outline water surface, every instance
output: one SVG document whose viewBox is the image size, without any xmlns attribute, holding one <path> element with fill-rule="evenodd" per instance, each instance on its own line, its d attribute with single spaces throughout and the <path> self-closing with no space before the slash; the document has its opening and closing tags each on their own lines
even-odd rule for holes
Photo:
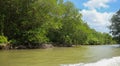
<svg viewBox="0 0 120 66">
<path fill-rule="evenodd" d="M 100 61 L 108 62 L 110 60 L 116 59 L 117 57 L 117 60 L 120 60 L 119 55 L 120 57 L 120 47 L 119 49 L 118 45 L 103 45 L 99 46 L 99 45 L 97 46 L 82 46 L 78 47 L 64 48 L 57 48 L 45 49 L 23 50 L 1 50 L 0 53 L 0 66 L 91 66 L 85 64 L 94 63 L 94 64 Z M 118 61 L 117 65 L 120 66 L 119 62 Z M 96 65 L 91 65 L 93 66 L 94 66 Z M 105 59 L 106 61 L 103 60 Z M 115 63 L 117 62 L 112 62 Z M 103 64 L 102 66 L 104 66 Z"/>
</svg>

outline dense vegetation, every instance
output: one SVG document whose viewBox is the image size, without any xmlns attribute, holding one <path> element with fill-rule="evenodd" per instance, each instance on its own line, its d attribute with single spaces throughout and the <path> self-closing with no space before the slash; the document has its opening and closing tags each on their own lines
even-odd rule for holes
<svg viewBox="0 0 120 66">
<path fill-rule="evenodd" d="M 120 43 L 120 10 L 116 12 L 117 13 L 113 15 L 111 19 L 111 23 L 112 23 L 110 27 L 112 35 L 113 35 L 115 40 L 117 40 L 118 43 Z"/>
<path fill-rule="evenodd" d="M 81 11 L 75 7 L 72 2 L 66 1 L 68 2 L 63 2 L 63 0 L 0 0 L 0 37 L 3 36 L 7 37 L 9 42 L 14 45 L 17 46 L 22 45 L 26 46 L 30 48 L 32 45 L 32 47 L 47 43 L 47 44 L 51 43 L 54 45 L 61 46 L 69 46 L 75 44 L 86 44 L 90 45 L 103 44 L 110 44 L 114 43 L 114 39 L 113 41 L 112 38 L 109 34 L 105 33 L 98 32 L 93 29 L 90 28 L 87 23 L 82 20 L 82 14 L 78 12 Z M 0 41 L 2 40 L 4 39 L 0 39 Z M 6 39 L 5 40 L 6 42 Z"/>
<path fill-rule="evenodd" d="M 0 43 L 7 43 L 8 42 L 6 37 L 4 36 L 0 36 Z"/>
</svg>

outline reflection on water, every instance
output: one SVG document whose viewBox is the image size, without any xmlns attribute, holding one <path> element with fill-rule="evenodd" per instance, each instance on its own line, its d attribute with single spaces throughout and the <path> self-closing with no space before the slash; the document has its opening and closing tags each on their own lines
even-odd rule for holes
<svg viewBox="0 0 120 66">
<path fill-rule="evenodd" d="M 98 63 L 101 63 L 98 60 L 104 59 L 105 61 L 105 58 L 119 57 L 120 55 L 120 48 L 118 48 L 118 45 L 104 45 L 100 46 L 98 45 L 96 46 L 82 46 L 78 47 L 64 48 L 58 48 L 46 49 L 42 49 L 26 50 L 12 50 L 4 51 L 0 51 L 0 66 L 60 66 L 62 64 L 69 64 L 86 63 L 91 63 L 98 61 Z M 87 66 L 87 64 L 83 64 L 83 66 Z M 73 64 L 72 66 L 74 66 Z"/>
</svg>

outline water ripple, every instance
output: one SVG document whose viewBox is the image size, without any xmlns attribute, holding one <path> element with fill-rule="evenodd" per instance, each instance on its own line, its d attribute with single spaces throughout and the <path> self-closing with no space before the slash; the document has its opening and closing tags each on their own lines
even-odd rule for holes
<svg viewBox="0 0 120 66">
<path fill-rule="evenodd" d="M 120 66 L 120 57 L 112 57 L 114 58 L 107 59 L 103 59 L 99 61 L 92 63 L 84 63 L 72 64 L 62 64 L 59 66 Z"/>
</svg>

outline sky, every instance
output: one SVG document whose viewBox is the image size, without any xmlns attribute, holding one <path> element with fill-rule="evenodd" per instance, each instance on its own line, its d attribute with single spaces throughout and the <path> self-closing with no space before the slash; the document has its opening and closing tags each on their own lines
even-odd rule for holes
<svg viewBox="0 0 120 66">
<path fill-rule="evenodd" d="M 81 18 L 86 22 L 87 22 L 90 27 L 96 30 L 96 31 L 109 33 L 110 29 L 109 31 L 108 27 L 111 23 L 110 24 L 110 20 L 113 14 L 115 14 L 120 8 L 120 0 L 64 0 L 66 1 L 70 1 L 74 3 L 75 7 L 81 10 L 80 13 L 82 13 L 83 17 Z"/>
</svg>

